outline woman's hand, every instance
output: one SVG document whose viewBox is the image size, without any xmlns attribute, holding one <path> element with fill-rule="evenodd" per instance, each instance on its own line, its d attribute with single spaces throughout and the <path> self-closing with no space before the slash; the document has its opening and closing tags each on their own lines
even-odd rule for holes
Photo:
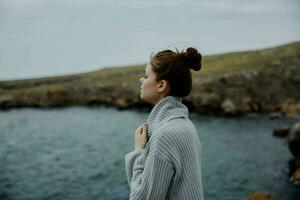
<svg viewBox="0 0 300 200">
<path fill-rule="evenodd" d="M 147 130 L 148 126 L 147 123 L 144 123 L 142 124 L 136 129 L 135 134 L 135 150 L 139 149 L 143 149 L 145 146 L 147 142 Z"/>
</svg>

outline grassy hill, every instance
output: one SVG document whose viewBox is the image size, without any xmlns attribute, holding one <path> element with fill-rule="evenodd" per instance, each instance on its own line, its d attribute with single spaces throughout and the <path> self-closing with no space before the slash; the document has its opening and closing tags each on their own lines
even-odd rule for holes
<svg viewBox="0 0 300 200">
<path fill-rule="evenodd" d="M 238 52 L 207 56 L 203 57 L 202 69 L 198 72 L 193 72 L 193 87 L 192 92 L 188 97 L 184 99 L 184 102 L 190 109 L 203 114 L 220 115 L 238 115 L 248 113 L 280 113 L 284 115 L 300 116 L 300 42 L 292 43 L 272 48 L 253 51 Z M 65 76 L 0 82 L 0 108 L 5 109 L 19 107 L 56 107 L 76 105 L 104 105 L 115 106 L 119 108 L 144 107 L 150 107 L 150 105 L 139 100 L 139 90 L 140 86 L 139 79 L 142 75 L 145 64 L 132 66 L 107 68 L 92 72 Z"/>
</svg>

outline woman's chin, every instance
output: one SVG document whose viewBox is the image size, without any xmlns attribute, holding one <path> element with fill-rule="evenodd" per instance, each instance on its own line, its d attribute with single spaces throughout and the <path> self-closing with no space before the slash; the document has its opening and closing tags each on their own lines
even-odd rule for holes
<svg viewBox="0 0 300 200">
<path fill-rule="evenodd" d="M 140 97 L 143 101 L 143 94 L 141 90 L 140 93 Z"/>
<path fill-rule="evenodd" d="M 143 101 L 146 101 L 147 103 L 147 99 L 145 99 L 145 97 L 143 93 L 141 91 L 140 95 L 140 99 Z"/>
</svg>

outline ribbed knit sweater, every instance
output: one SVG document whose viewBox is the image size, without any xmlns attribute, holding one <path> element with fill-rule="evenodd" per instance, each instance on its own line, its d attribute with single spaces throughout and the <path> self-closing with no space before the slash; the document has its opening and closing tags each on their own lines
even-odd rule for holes
<svg viewBox="0 0 300 200">
<path fill-rule="evenodd" d="M 125 156 L 126 175 L 130 189 L 130 200 L 203 200 L 203 194 L 201 168 L 201 144 L 196 130 L 193 124 L 188 117 L 188 109 L 181 103 L 182 97 L 168 96 L 160 100 L 153 108 L 147 120 L 148 126 L 147 137 L 148 141 L 144 149 L 138 149 L 128 153 Z"/>
</svg>

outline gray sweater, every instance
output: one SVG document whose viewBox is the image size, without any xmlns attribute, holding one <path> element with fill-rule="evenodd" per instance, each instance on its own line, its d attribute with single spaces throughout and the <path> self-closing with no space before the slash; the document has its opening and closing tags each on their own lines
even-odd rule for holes
<svg viewBox="0 0 300 200">
<path fill-rule="evenodd" d="M 188 109 L 181 103 L 182 97 L 167 96 L 159 101 L 153 108 L 147 120 L 148 125 L 148 129 L 147 133 L 148 141 L 144 149 L 135 150 L 126 154 L 125 159 L 126 173 L 128 182 L 130 189 L 130 200 L 203 200 L 203 194 L 201 170 L 201 146 L 197 131 L 188 117 Z"/>
</svg>

